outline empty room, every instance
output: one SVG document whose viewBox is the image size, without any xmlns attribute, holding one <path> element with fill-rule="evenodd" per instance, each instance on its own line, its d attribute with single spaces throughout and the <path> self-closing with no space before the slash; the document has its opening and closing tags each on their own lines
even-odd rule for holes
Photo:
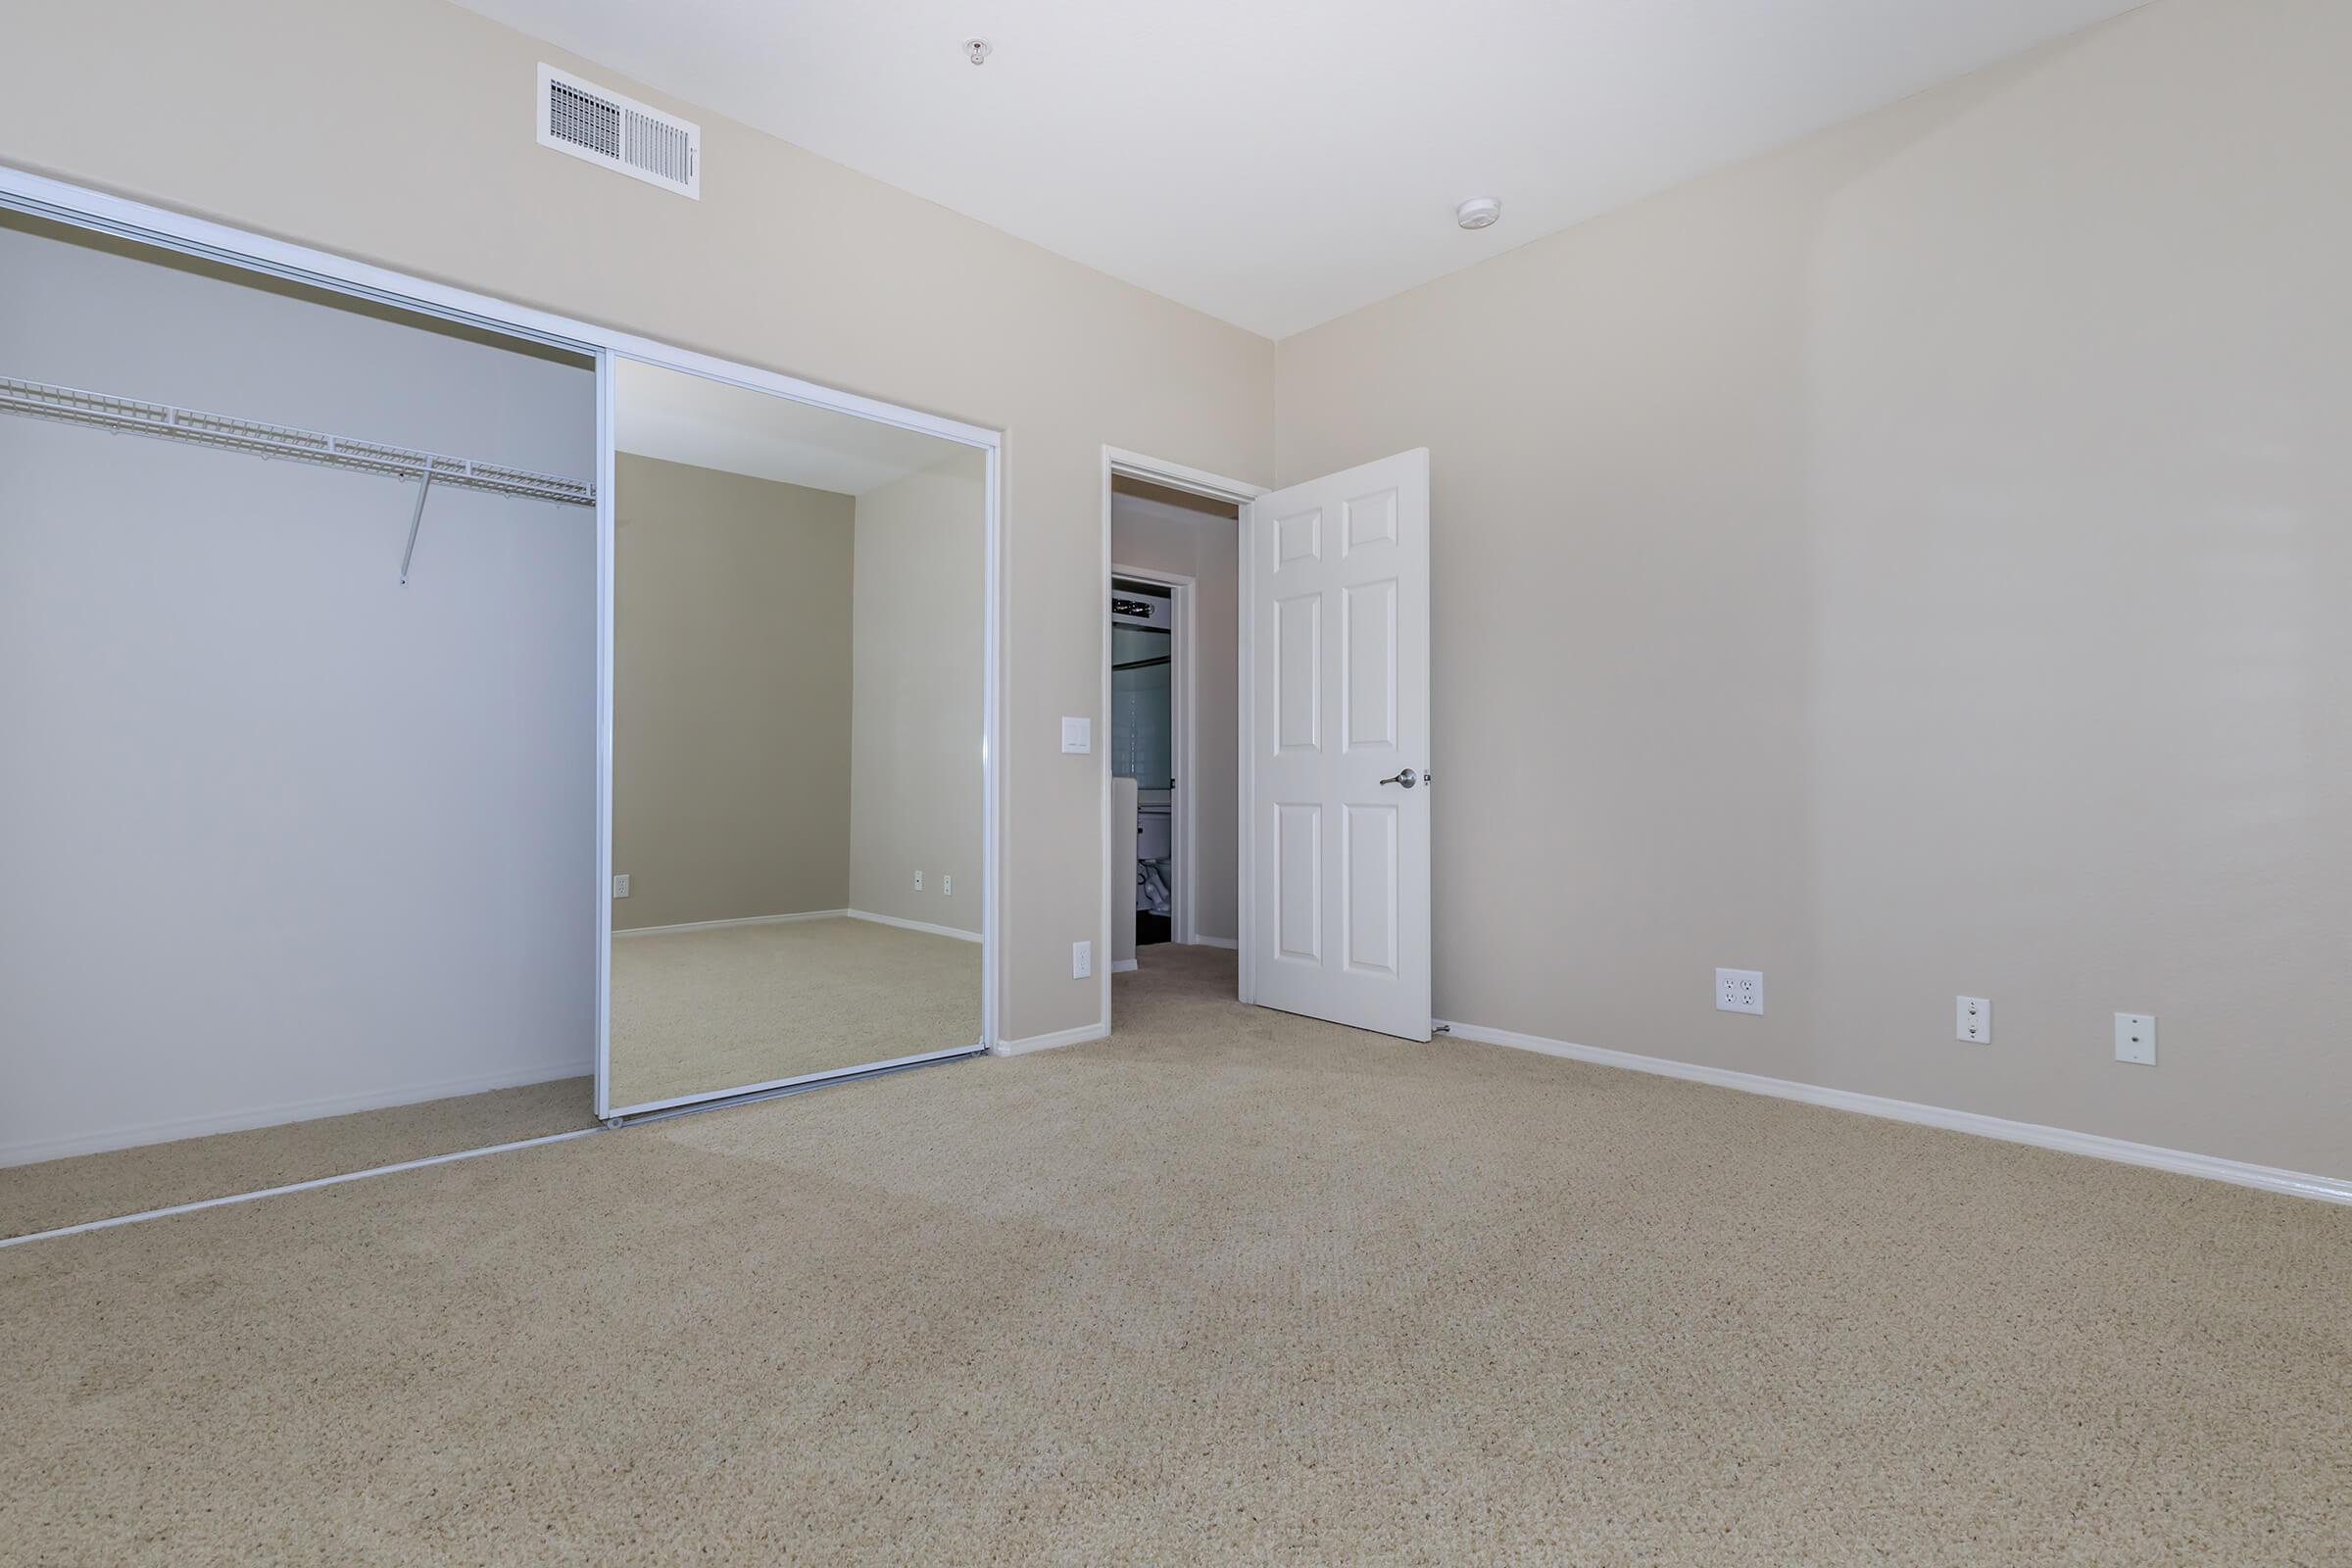
<svg viewBox="0 0 2352 1568">
<path fill-rule="evenodd" d="M 2352 1564 L 2352 8 L 2337 0 L 1474 0 L 1459 4 L 480 0 L 97 0 L 9 9 L 0 43 L 0 1564 L 716 1563 Z"/>
</svg>

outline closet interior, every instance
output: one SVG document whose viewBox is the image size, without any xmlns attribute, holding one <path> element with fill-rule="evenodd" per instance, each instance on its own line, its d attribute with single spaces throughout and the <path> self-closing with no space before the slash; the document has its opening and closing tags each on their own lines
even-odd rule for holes
<svg viewBox="0 0 2352 1568">
<path fill-rule="evenodd" d="M 21 1231 L 152 1199 L 180 1201 L 592 1124 L 595 746 L 597 374 L 592 357 L 29 217 L 0 219 L 0 706 L 11 739 L 0 782 L 0 1228 Z"/>
</svg>

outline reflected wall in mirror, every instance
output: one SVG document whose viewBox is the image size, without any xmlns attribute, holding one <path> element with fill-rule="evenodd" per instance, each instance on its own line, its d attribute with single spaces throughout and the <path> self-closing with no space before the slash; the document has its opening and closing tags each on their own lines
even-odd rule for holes
<svg viewBox="0 0 2352 1568">
<path fill-rule="evenodd" d="M 986 455 L 977 448 L 625 359 L 615 364 L 612 923 L 606 1103 L 613 1114 L 975 1046 L 982 1040 Z"/>
</svg>

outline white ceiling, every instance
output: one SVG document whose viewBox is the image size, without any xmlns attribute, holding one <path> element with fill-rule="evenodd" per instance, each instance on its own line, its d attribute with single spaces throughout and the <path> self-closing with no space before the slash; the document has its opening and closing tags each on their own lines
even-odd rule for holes
<svg viewBox="0 0 2352 1568">
<path fill-rule="evenodd" d="M 623 452 L 858 497 L 884 483 L 959 459 L 971 450 L 957 443 L 723 382 L 624 359 L 614 361 L 614 446 Z"/>
<path fill-rule="evenodd" d="M 1252 330 L 1279 338 L 1682 180 L 2134 8 L 2143 0 L 463 0 L 481 13 L 943 205 Z M 1502 222 L 1476 235 L 1455 227 L 1453 207 L 1475 194 L 1502 199 Z M 994 57 L 975 69 L 960 48 L 974 34 L 994 42 Z M 728 200 L 727 170 L 709 167 L 705 199 Z"/>
</svg>

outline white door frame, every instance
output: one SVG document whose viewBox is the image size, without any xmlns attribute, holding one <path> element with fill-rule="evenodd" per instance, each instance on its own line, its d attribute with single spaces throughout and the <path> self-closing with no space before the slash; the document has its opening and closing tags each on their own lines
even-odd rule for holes
<svg viewBox="0 0 2352 1568">
<path fill-rule="evenodd" d="M 1001 941 L 1003 786 L 1003 435 L 1000 431 L 662 343 L 628 332 L 520 305 L 0 164 L 0 207 L 296 282 L 565 349 L 594 361 L 598 381 L 598 791 L 595 902 L 597 1113 L 610 1117 L 602 1087 L 608 1075 L 611 889 L 613 506 L 612 476 L 612 360 L 620 355 L 967 445 L 985 452 L 986 539 L 982 788 L 984 797 L 982 1049 L 998 1043 L 1004 953 Z M 1107 886 L 1103 949 L 1107 1021 Z M 1107 463 L 1105 459 L 1105 561 L 1107 564 Z M 1107 773 L 1102 814 L 1107 844 Z"/>
<path fill-rule="evenodd" d="M 1113 839 L 1111 771 L 1107 733 L 1111 705 L 1111 665 L 1108 610 L 1112 577 L 1119 572 L 1149 580 L 1155 574 L 1114 567 L 1112 557 L 1112 480 L 1119 475 L 1229 503 L 1237 508 L 1246 540 L 1247 509 L 1255 498 L 1270 492 L 1266 487 L 1106 445 L 1102 448 L 1101 498 L 1101 572 L 1102 641 L 1100 709 L 1105 729 L 1099 770 L 1102 897 L 1097 950 L 1105 959 L 1099 965 L 1102 1028 L 1107 1032 L 1111 1022 L 1110 965 L 1113 892 L 1110 874 Z M 1250 852 L 1247 808 L 1250 775 L 1250 681 L 1249 627 L 1244 616 L 1240 636 L 1237 703 L 1242 760 L 1239 801 L 1241 888 L 1247 896 Z M 1197 852 L 1192 859 L 1179 858 L 1180 882 L 1196 882 Z M 1248 551 L 1241 549 L 1237 593 L 1247 586 Z M 1198 789 L 1178 791 L 1180 812 L 1198 800 Z M 1250 1000 L 1245 942 L 1241 1000 Z M 1197 832 L 1187 842 L 1197 843 Z"/>
<path fill-rule="evenodd" d="M 1171 941 L 1184 945 L 1197 941 L 1197 857 L 1198 835 L 1195 725 L 1198 679 L 1195 647 L 1195 599 L 1197 584 L 1195 577 L 1113 564 L 1112 576 L 1166 587 L 1171 590 L 1171 703 L 1172 740 L 1171 770 L 1176 804 L 1171 822 L 1171 857 L 1175 868 L 1170 926 Z M 1115 917 L 1118 889 L 1111 889 Z"/>
</svg>

